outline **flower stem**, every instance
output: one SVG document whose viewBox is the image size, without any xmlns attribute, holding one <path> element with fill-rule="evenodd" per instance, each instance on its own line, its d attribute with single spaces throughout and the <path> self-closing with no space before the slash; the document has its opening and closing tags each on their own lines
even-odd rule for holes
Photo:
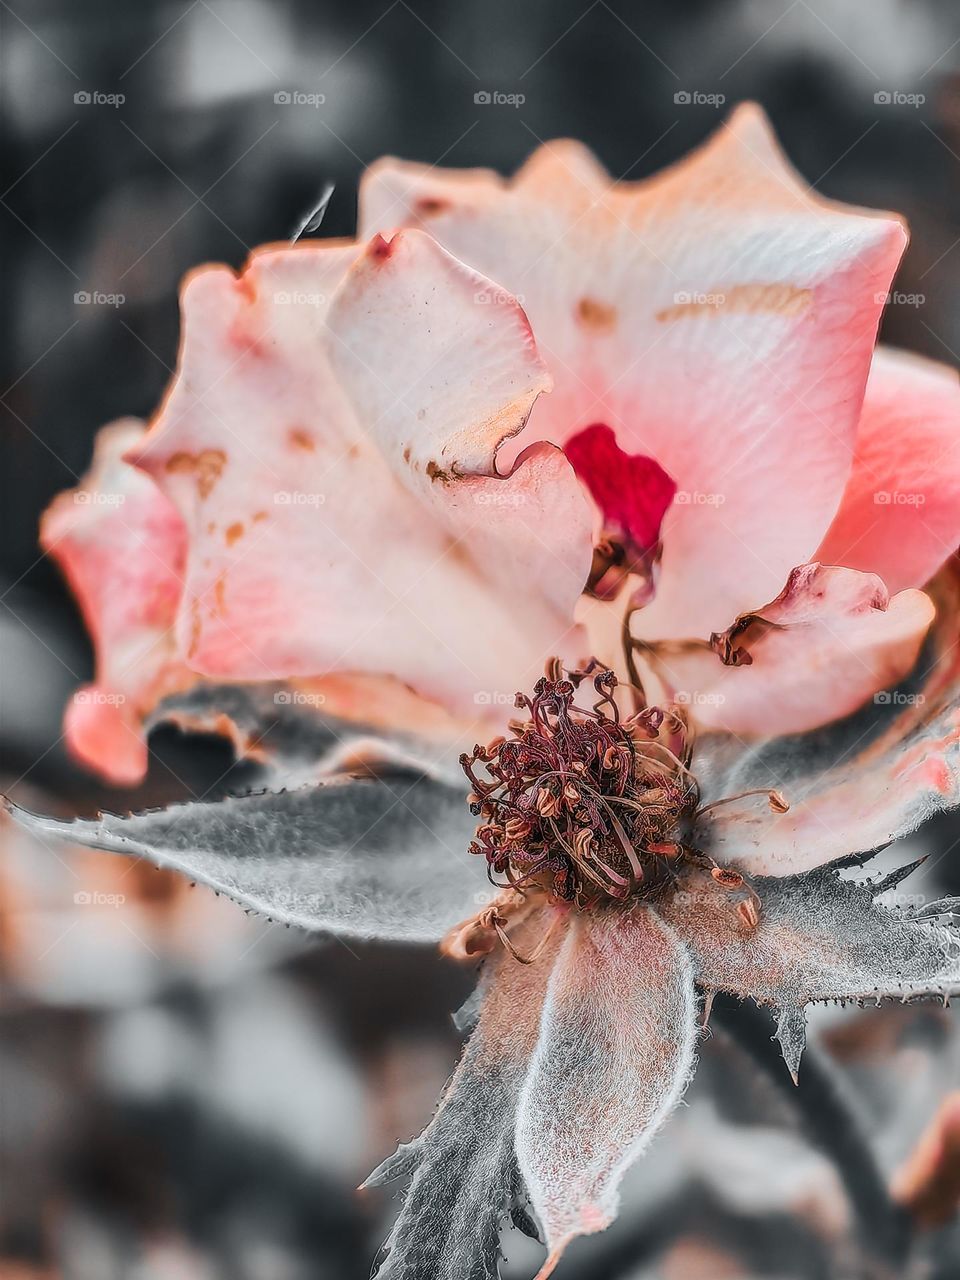
<svg viewBox="0 0 960 1280">
<path fill-rule="evenodd" d="M 857 1232 L 862 1251 L 874 1263 L 869 1275 L 900 1277 L 906 1273 L 905 1265 L 911 1246 L 911 1226 L 908 1215 L 891 1199 L 887 1184 L 859 1122 L 826 1058 L 811 1044 L 806 1049 L 795 1086 L 772 1037 L 773 1024 L 769 1014 L 752 1004 L 718 996 L 711 1017 L 766 1075 L 801 1118 L 809 1141 L 832 1160 L 845 1188 L 857 1222 Z"/>
</svg>

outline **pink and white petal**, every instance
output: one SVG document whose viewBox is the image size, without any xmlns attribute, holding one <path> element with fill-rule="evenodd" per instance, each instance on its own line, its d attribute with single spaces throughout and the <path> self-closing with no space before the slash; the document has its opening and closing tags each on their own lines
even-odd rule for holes
<svg viewBox="0 0 960 1280">
<path fill-rule="evenodd" d="M 919 590 L 904 590 L 891 597 L 877 575 L 813 563 L 795 568 L 775 601 L 738 619 L 728 631 L 714 638 L 716 651 L 690 650 L 657 663 L 676 700 L 687 703 L 699 725 L 747 738 L 803 733 L 848 716 L 880 690 L 892 690 L 913 668 L 936 612 L 931 599 Z"/>
<path fill-rule="evenodd" d="M 550 613 L 550 625 L 535 635 L 476 558 L 469 534 L 444 512 L 443 480 L 437 477 L 429 509 L 402 480 L 403 455 L 387 456 L 375 431 L 360 421 L 327 358 L 327 314 L 338 286 L 348 299 L 367 277 L 348 275 L 355 249 L 330 245 L 258 252 L 240 279 L 219 268 L 195 275 L 184 294 L 184 339 L 177 382 L 137 461 L 152 473 L 180 507 L 190 533 L 190 554 L 178 635 L 191 664 L 208 675 L 233 679 L 271 679 L 332 673 L 392 674 L 427 697 L 470 710 L 477 696 L 514 687 L 528 672 L 545 629 L 558 639 L 567 627 L 533 587 L 528 601 L 533 615 Z M 552 462 L 549 493 L 537 468 L 519 468 L 512 478 L 486 480 L 496 498 L 468 507 L 476 527 L 499 529 L 509 546 L 555 502 L 563 510 L 563 458 Z M 414 327 L 408 305 L 422 261 L 402 254 L 409 270 L 395 275 L 392 350 L 371 352 L 370 379 L 382 377 L 377 365 L 395 369 L 401 347 L 411 359 L 444 360 L 447 337 L 424 313 Z M 529 342 L 516 325 L 515 308 L 476 306 L 466 285 L 457 296 L 477 325 L 472 357 L 482 362 L 487 350 L 505 354 L 500 322 L 517 338 L 516 367 L 529 368 Z M 455 398 L 455 375 L 466 394 L 472 386 L 470 363 L 463 361 L 442 392 Z M 555 578 L 562 568 L 571 611 L 576 573 L 550 558 Z M 512 388 L 502 416 L 523 416 Z M 571 474 L 565 491 L 570 502 L 582 501 Z M 385 315 L 374 318 L 378 341 L 387 339 Z M 448 281 L 436 256 L 434 282 L 440 290 Z M 390 263 L 376 245 L 369 262 Z M 410 423 L 411 457 L 420 424 Z"/>
<path fill-rule="evenodd" d="M 392 471 L 446 532 L 453 560 L 466 559 L 470 575 L 484 578 L 496 599 L 485 606 L 494 613 L 514 613 L 517 600 L 524 599 L 522 624 L 531 652 L 530 676 L 547 652 L 570 647 L 573 610 L 590 570 L 592 515 L 570 464 L 559 449 L 540 441 L 523 450 L 507 474 L 498 473 L 496 459 L 503 443 L 522 431 L 535 398 L 552 385 L 518 301 L 450 256 L 428 236 L 414 231 L 395 235 L 389 243 L 377 236 L 339 293 L 329 317 L 331 363 Z"/>
<path fill-rule="evenodd" d="M 880 347 L 874 356 L 858 430 L 853 467 L 841 504 L 816 558 L 826 563 L 840 564 L 880 574 L 891 591 L 925 584 L 960 544 L 960 383 L 956 370 L 905 352 Z"/>
<path fill-rule="evenodd" d="M 753 881 L 760 903 L 758 924 L 748 924 L 736 909 L 736 894 L 723 889 L 706 870 L 690 870 L 676 888 L 658 904 L 658 910 L 693 956 L 697 981 L 709 990 L 731 992 L 775 1007 L 781 1013 L 778 1034 L 788 1066 L 795 1075 L 804 1045 L 805 1005 L 823 1000 L 944 995 L 960 990 L 960 932 L 946 926 L 908 917 L 883 907 L 873 899 L 880 888 L 844 879 L 834 871 L 825 868 L 799 875 Z"/>
<path fill-rule="evenodd" d="M 94 683 L 77 691 L 64 716 L 67 747 L 85 765 L 117 785 L 133 785 L 142 779 L 147 769 L 147 748 L 142 716 L 164 695 L 187 686 L 196 679 L 177 658 L 173 626 L 180 595 L 186 552 L 186 534 L 178 512 L 153 481 L 123 460 L 123 455 L 143 437 L 144 423 L 124 418 L 99 432 L 91 469 L 78 486 L 57 496 L 42 518 L 40 540 L 45 551 L 59 564 L 76 598 L 94 646 L 96 671 Z"/>
<path fill-rule="evenodd" d="M 518 1093 L 537 1041 L 546 989 L 567 925 L 562 917 L 537 958 L 529 965 L 519 964 L 501 947 L 485 963 L 479 991 L 479 1017 L 432 1121 L 418 1138 L 402 1146 L 370 1176 L 365 1186 L 377 1186 L 397 1178 L 410 1178 L 403 1207 L 386 1244 L 387 1254 L 376 1275 L 382 1280 L 495 1280 L 499 1275 L 499 1227 L 507 1212 L 528 1235 L 535 1230 L 526 1212 L 526 1199 L 513 1149 Z M 511 933 L 519 949 L 532 952 L 550 927 L 551 911 L 538 911 Z"/>
<path fill-rule="evenodd" d="M 632 913 L 579 916 L 572 923 L 549 984 L 538 1041 L 521 1091 L 517 1120 L 516 1148 L 520 1170 L 551 1254 L 540 1276 L 547 1276 L 572 1238 L 605 1229 L 616 1215 L 621 1177 L 647 1146 L 678 1103 L 693 1069 L 697 1024 L 693 971 L 688 954 L 670 929 L 650 909 L 641 907 Z"/>
<path fill-rule="evenodd" d="M 657 598 L 644 616 L 647 638 L 704 635 L 778 590 L 790 568 L 812 556 L 836 510 L 846 483 L 881 304 L 906 240 L 900 221 L 831 203 L 813 195 L 784 158 L 759 107 L 741 106 L 704 147 L 653 180 L 603 187 L 596 167 L 560 143 L 538 157 L 510 184 L 482 170 L 460 175 L 388 161 L 372 167 L 362 190 L 363 227 L 368 232 L 403 223 L 427 227 L 450 251 L 521 297 L 555 382 L 554 394 L 536 405 L 528 432 L 560 443 L 594 422 L 609 425 L 625 452 L 651 457 L 677 482 L 679 493 L 664 522 L 662 571 Z"/>
<path fill-rule="evenodd" d="M 773 737 L 750 746 L 733 734 L 713 733 L 698 740 L 693 763 L 705 803 L 757 788 L 780 790 L 791 806 L 786 814 L 773 813 L 761 796 L 740 799 L 705 814 L 696 827 L 695 842 L 721 862 L 732 862 L 754 874 L 781 875 L 802 872 L 844 856 L 876 849 L 916 829 L 931 816 L 960 806 L 960 653 L 956 641 L 960 611 L 960 571 L 955 557 L 928 587 L 938 613 L 915 670 L 899 687 L 883 690 L 857 714 L 806 735 Z"/>
</svg>

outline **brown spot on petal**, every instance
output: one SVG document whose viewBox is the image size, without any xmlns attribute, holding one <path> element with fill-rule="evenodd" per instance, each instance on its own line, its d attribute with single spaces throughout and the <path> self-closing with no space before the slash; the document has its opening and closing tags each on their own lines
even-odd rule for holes
<svg viewBox="0 0 960 1280">
<path fill-rule="evenodd" d="M 204 499 L 208 497 L 220 475 L 226 462 L 226 453 L 219 449 L 209 449 L 196 454 L 185 451 L 179 451 L 171 455 L 166 462 L 166 470 L 170 473 L 193 473 L 196 477 L 199 496 Z"/>
<path fill-rule="evenodd" d="M 227 546 L 232 546 L 243 536 L 244 530 L 244 526 L 242 522 L 234 522 L 225 530 L 225 538 Z"/>
<path fill-rule="evenodd" d="M 226 573 L 221 573 L 217 578 L 214 585 L 214 597 L 215 603 L 214 610 L 214 614 L 221 617 L 225 616 L 226 610 L 225 590 L 226 584 Z"/>
<path fill-rule="evenodd" d="M 614 328 L 617 322 L 617 311 L 615 307 L 601 302 L 591 297 L 584 297 L 579 300 L 576 310 L 577 319 L 584 327 L 594 331 L 605 332 Z"/>
<path fill-rule="evenodd" d="M 447 471 L 441 468 L 434 460 L 429 460 L 426 466 L 426 473 L 431 481 L 438 481 L 445 485 L 451 482 L 451 474 Z"/>
<path fill-rule="evenodd" d="M 310 452 L 315 451 L 316 445 L 315 440 L 309 432 L 301 427 L 291 428 L 287 436 L 292 448 Z"/>
<path fill-rule="evenodd" d="M 202 622 L 200 612 L 199 601 L 194 599 L 191 604 L 191 631 L 187 654 L 188 658 L 192 658 L 195 654 L 199 646 L 202 630 Z"/>
<path fill-rule="evenodd" d="M 426 217 L 435 216 L 447 212 L 451 207 L 450 201 L 440 197 L 426 196 L 416 200 L 414 207 L 415 211 L 419 216 Z"/>
<path fill-rule="evenodd" d="M 268 518 L 267 512 L 261 510 L 254 513 L 253 518 L 253 522 L 256 523 L 262 522 Z"/>
</svg>

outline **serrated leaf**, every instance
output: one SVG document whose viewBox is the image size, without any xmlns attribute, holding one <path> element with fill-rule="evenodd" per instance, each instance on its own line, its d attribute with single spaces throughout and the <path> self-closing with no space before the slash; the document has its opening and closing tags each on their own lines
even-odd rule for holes
<svg viewBox="0 0 960 1280">
<path fill-rule="evenodd" d="M 63 820 L 36 815 L 10 805 L 12 816 L 36 836 L 124 854 L 178 871 L 279 922 L 331 934 L 410 941 L 436 941 L 453 925 L 476 910 L 476 897 L 485 883 L 482 869 L 466 850 L 475 825 L 459 791 L 430 781 L 405 779 L 341 779 L 296 791 L 259 793 L 210 803 L 190 803 L 124 817 L 106 814 L 97 819 Z"/>
</svg>

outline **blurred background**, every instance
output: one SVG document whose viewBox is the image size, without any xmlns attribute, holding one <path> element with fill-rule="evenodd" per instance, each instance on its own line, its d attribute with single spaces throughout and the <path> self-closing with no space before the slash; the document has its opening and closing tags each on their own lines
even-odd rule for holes
<svg viewBox="0 0 960 1280">
<path fill-rule="evenodd" d="M 254 245 L 291 236 L 329 182 L 335 184 L 322 233 L 351 234 L 359 172 L 380 154 L 511 172 L 541 140 L 569 134 L 589 143 L 616 177 L 639 178 L 680 157 L 744 97 L 764 103 L 793 162 L 827 196 L 903 211 L 914 233 L 884 324 L 884 340 L 960 365 L 960 10 L 934 0 L 651 0 L 639 7 L 616 0 L 350 0 L 0 0 L 2 336 L 1 343 L 0 782 L 26 806 L 63 813 L 139 807 L 230 790 L 228 747 L 157 732 L 148 781 L 134 792 L 112 793 L 69 761 L 59 740 L 62 706 L 92 669 L 88 643 L 54 566 L 37 553 L 38 514 L 86 469 L 96 428 L 119 415 L 150 415 L 168 381 L 176 355 L 178 280 L 208 258 L 239 266 Z M 420 952 L 307 941 L 154 871 L 91 854 L 65 858 L 2 826 L 0 830 L 0 1178 L 0 1275 L 19 1280 L 66 1276 L 80 1280 L 295 1280 L 364 1277 L 396 1205 L 393 1192 L 358 1198 L 353 1189 L 373 1165 L 424 1125 L 459 1049 L 449 1014 L 467 994 L 469 978 Z M 628 1181 L 618 1227 L 570 1249 L 567 1277 L 854 1277 L 849 1211 L 834 1174 L 774 1089 L 744 1080 L 750 1068 L 718 1031 L 703 1046 L 703 1067 L 678 1119 Z M 818 1011 L 813 1024 L 844 1074 L 885 1168 L 895 1168 L 960 1070 L 956 1017 L 927 1007 Z M 959 892 L 956 821 L 942 820 L 889 857 L 931 853 L 919 890 Z M 540 1253 L 524 1237 L 506 1238 L 505 1276 L 531 1275 Z M 930 1276 L 955 1276 L 955 1232 L 930 1238 Z"/>
</svg>

